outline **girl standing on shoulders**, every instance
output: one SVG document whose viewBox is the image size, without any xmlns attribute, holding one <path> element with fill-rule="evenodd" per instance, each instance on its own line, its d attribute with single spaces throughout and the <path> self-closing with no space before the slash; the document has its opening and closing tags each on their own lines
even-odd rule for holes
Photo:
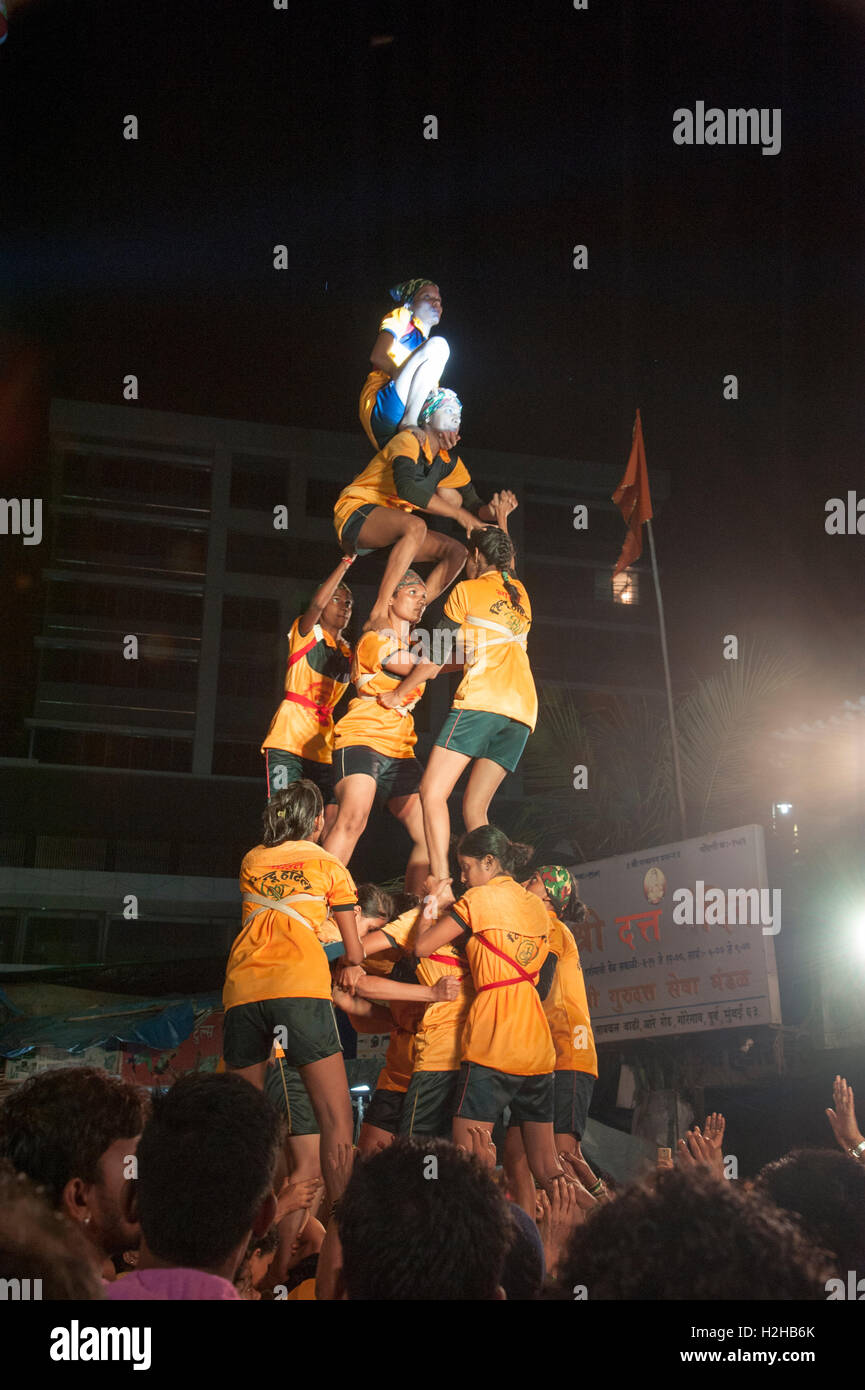
<svg viewBox="0 0 865 1390">
<path fill-rule="evenodd" d="M 451 831 L 447 800 L 468 763 L 473 764 L 463 797 L 463 819 L 468 832 L 487 824 L 490 802 L 507 773 L 515 770 L 536 721 L 538 701 L 525 644 L 531 624 L 531 607 L 526 590 L 513 573 L 514 551 L 508 535 L 497 525 L 470 536 L 465 579 L 453 588 L 444 609 L 464 653 L 465 673 L 450 712 L 432 750 L 419 788 L 430 864 L 429 892 L 436 893 L 448 880 L 448 850 Z M 427 682 L 444 668 L 431 662 L 419 662 L 411 679 Z M 404 697 L 404 684 L 381 699 L 385 706 Z"/>
<path fill-rule="evenodd" d="M 417 738 L 411 712 L 423 694 L 424 684 L 414 681 L 397 704 L 384 708 L 380 696 L 397 688 L 416 666 L 410 647 L 410 632 L 423 613 L 427 599 L 426 585 L 419 575 L 409 569 L 389 599 L 387 626 L 382 630 L 365 632 L 358 643 L 351 674 L 357 693 L 334 730 L 334 772 L 338 815 L 325 840 L 326 849 L 348 864 L 376 800 L 385 803 L 390 813 L 404 825 L 413 841 L 405 877 L 405 892 L 419 894 L 429 870 L 418 789 L 423 769 L 413 753 Z"/>
<path fill-rule="evenodd" d="M 260 751 L 265 755 L 268 797 L 305 777 L 315 783 L 322 793 L 328 828 L 337 814 L 333 796 L 332 758 L 333 744 L 333 711 L 349 685 L 352 649 L 342 636 L 353 611 L 353 597 L 344 579 L 354 557 L 344 556 L 329 577 L 320 585 L 305 612 L 295 620 L 288 635 L 289 648 L 284 697 L 271 722 Z"/>
</svg>

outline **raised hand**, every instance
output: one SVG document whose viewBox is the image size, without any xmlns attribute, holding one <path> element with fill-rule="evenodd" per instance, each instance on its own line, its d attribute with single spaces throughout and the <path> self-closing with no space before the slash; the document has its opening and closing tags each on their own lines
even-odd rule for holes
<svg viewBox="0 0 865 1390">
<path fill-rule="evenodd" d="M 857 1147 L 863 1140 L 863 1136 L 858 1127 L 855 1113 L 854 1090 L 842 1076 L 836 1075 L 833 1086 L 833 1095 L 834 1109 L 828 1108 L 825 1112 L 828 1118 L 837 1142 L 845 1152 Z"/>
<path fill-rule="evenodd" d="M 336 1155 L 330 1153 L 327 1160 L 331 1181 L 328 1185 L 330 1190 L 331 1199 L 335 1200 L 343 1195 L 351 1176 L 356 1151 L 350 1143 L 340 1142 L 337 1146 Z"/>
<path fill-rule="evenodd" d="M 278 1197 L 275 1221 L 279 1222 L 288 1213 L 309 1208 L 322 1185 L 321 1179 L 316 1177 L 293 1182 L 286 1181 Z"/>
<path fill-rule="evenodd" d="M 550 1181 L 546 1190 L 538 1194 L 542 1214 L 538 1224 L 544 1250 L 547 1273 L 554 1275 L 573 1231 L 585 1220 L 586 1211 L 582 1200 L 588 1196 L 581 1184 L 560 1177 Z M 595 1206 L 593 1199 L 589 1198 L 590 1205 Z"/>
<path fill-rule="evenodd" d="M 678 1140 L 677 1153 L 678 1164 L 682 1168 L 691 1169 L 705 1167 L 716 1176 L 723 1177 L 723 1155 L 720 1149 L 714 1148 L 701 1134 L 699 1126 L 695 1126 L 692 1130 L 688 1131 L 684 1139 Z"/>
<path fill-rule="evenodd" d="M 706 1119 L 703 1128 L 703 1136 L 711 1147 L 718 1150 L 722 1150 L 726 1121 L 722 1113 L 712 1112 Z"/>
<path fill-rule="evenodd" d="M 604 1183 L 597 1176 L 581 1154 L 565 1151 L 557 1155 L 566 1172 L 572 1174 L 599 1204 L 611 1200 L 609 1191 Z"/>
</svg>

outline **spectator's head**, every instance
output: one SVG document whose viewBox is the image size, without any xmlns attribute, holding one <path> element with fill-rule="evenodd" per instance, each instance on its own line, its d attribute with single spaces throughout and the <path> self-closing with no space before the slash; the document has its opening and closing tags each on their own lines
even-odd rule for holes
<svg viewBox="0 0 865 1390">
<path fill-rule="evenodd" d="M 865 1270 L 865 1168 L 848 1155 L 828 1149 L 803 1149 L 791 1152 L 762 1170 L 755 1183 L 755 1194 L 769 1199 L 778 1207 L 798 1218 L 802 1227 L 815 1244 L 833 1252 L 842 1270 Z"/>
<path fill-rule="evenodd" d="M 190 1073 L 180 1078 L 166 1094 L 154 1097 L 152 1111 L 139 1143 L 137 1197 L 142 1236 L 141 1268 L 157 1264 L 197 1269 L 233 1280 L 251 1235 L 262 1237 L 274 1220 L 276 1204 L 272 1186 L 280 1139 L 281 1120 L 262 1092 L 241 1077 L 232 1074 Z"/>
<path fill-rule="evenodd" d="M 130 1179 L 134 1178 L 134 1157 L 144 1118 L 144 1099 L 135 1087 L 117 1077 L 92 1067 L 71 1067 L 44 1072 L 18 1085 L 0 1107 L 0 1155 L 44 1189 L 50 1203 L 80 1225 L 92 1247 L 96 1264 L 138 1246 L 139 1230 L 129 1211 Z"/>
<path fill-rule="evenodd" d="M 506 1257 L 502 1278 L 502 1282 L 508 1301 L 522 1301 L 539 1299 L 546 1273 L 543 1245 L 537 1225 L 519 1206 L 511 1202 L 509 1208 L 511 1223 L 511 1240 Z"/>
<path fill-rule="evenodd" d="M 103 1298 L 103 1290 L 87 1243 L 79 1225 L 73 1223 L 60 1211 L 50 1206 L 43 1192 L 23 1174 L 17 1174 L 11 1164 L 0 1160 L 0 1281 L 19 1281 L 18 1285 L 7 1283 L 5 1296 L 47 1300 L 98 1300 Z"/>
<path fill-rule="evenodd" d="M 507 1203 L 490 1174 L 479 1161 L 440 1139 L 399 1139 L 383 1151 L 357 1159 L 341 1205 L 339 1228 L 343 1251 L 343 1283 L 349 1300 L 492 1300 L 503 1297 L 502 1274 L 512 1229 Z"/>
<path fill-rule="evenodd" d="M 558 1276 L 565 1297 L 583 1285 L 590 1300 L 825 1300 L 825 1282 L 834 1272 L 824 1253 L 815 1249 L 786 1214 L 737 1191 L 732 1184 L 702 1171 L 665 1170 L 646 1183 L 625 1189 L 613 1202 L 601 1206 L 574 1234 Z"/>
</svg>

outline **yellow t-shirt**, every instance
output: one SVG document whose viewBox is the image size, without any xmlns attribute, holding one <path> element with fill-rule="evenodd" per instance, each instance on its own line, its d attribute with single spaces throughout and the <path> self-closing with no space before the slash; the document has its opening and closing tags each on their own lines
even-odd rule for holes
<svg viewBox="0 0 865 1390">
<path fill-rule="evenodd" d="M 515 1076 L 544 1075 L 554 1071 L 555 1051 L 549 1027 L 535 983 L 548 951 L 549 917 L 544 903 L 507 875 L 498 875 L 485 885 L 469 889 L 448 912 L 471 934 L 465 948 L 476 992 L 469 1009 L 463 1033 L 462 1060 L 472 1062 Z"/>
<path fill-rule="evenodd" d="M 511 718 L 534 729 L 537 720 L 538 702 L 525 644 L 531 624 L 531 606 L 524 586 L 511 576 L 509 582 L 519 595 L 519 608 L 512 604 L 499 571 L 491 571 L 475 579 L 461 582 L 451 591 L 444 608 L 446 618 L 459 623 L 467 651 L 474 650 L 454 698 L 453 708 L 489 712 Z"/>
<path fill-rule="evenodd" d="M 348 643 L 335 639 L 317 623 L 305 638 L 299 633 L 299 617 L 288 634 L 289 650 L 285 681 L 285 698 L 276 711 L 261 747 L 262 754 L 267 748 L 278 748 L 315 762 L 328 763 L 332 761 L 333 733 L 333 710 L 348 688 L 352 653 Z"/>
<path fill-rule="evenodd" d="M 399 653 L 410 653 L 410 647 L 393 633 L 371 631 L 363 634 L 357 646 L 352 667 L 352 678 L 358 693 L 334 729 L 334 747 L 367 746 L 387 757 L 400 758 L 412 757 L 417 738 L 410 711 L 422 696 L 426 684 L 419 685 L 403 704 L 404 713 L 382 707 L 374 697 L 394 690 L 402 682 L 403 676 L 388 674 L 385 668 L 389 659 Z"/>
<path fill-rule="evenodd" d="M 466 957 L 460 948 L 451 942 L 439 947 L 433 955 L 419 959 L 417 967 L 417 983 L 432 987 L 444 976 L 454 976 L 461 981 L 460 993 L 455 1001 L 441 1001 L 428 1003 L 415 1033 L 415 1071 L 443 1071 L 458 1070 L 461 1062 L 461 1045 L 463 1026 L 474 995 L 474 988 Z M 414 908 L 383 928 L 386 934 L 407 952 L 412 950 L 421 926 L 418 909 Z"/>
<path fill-rule="evenodd" d="M 243 902 L 241 929 L 232 946 L 227 965 L 223 997 L 223 1008 L 275 998 L 309 998 L 330 1000 L 332 989 L 330 967 L 317 935 L 325 926 L 330 911 L 353 906 L 357 901 L 355 885 L 347 869 L 336 857 L 310 841 L 286 842 L 274 847 L 257 846 L 244 857 L 240 873 L 240 892 L 259 894 L 290 906 L 303 920 L 299 921 L 277 910 L 263 909 L 253 902 Z"/>
<path fill-rule="evenodd" d="M 550 1027 L 556 1054 L 555 1071 L 572 1070 L 598 1077 L 597 1055 L 578 948 L 572 933 L 548 905 L 544 904 L 550 917 L 549 938 L 549 951 L 557 956 L 557 965 L 550 990 L 542 1005 Z M 580 1028 L 586 1029 L 586 1047 L 582 1046 L 583 1035 L 576 1032 Z"/>
<path fill-rule="evenodd" d="M 427 474 L 435 467 L 427 442 L 422 445 L 410 431 L 401 431 L 392 438 L 341 493 L 334 508 L 335 529 L 340 539 L 346 521 L 359 507 L 369 504 L 411 512 L 419 509 L 417 505 L 399 496 L 394 476 L 393 463 L 397 457 L 408 457 L 417 462 L 424 459 Z M 471 482 L 471 477 L 461 459 L 452 460 L 447 450 L 442 449 L 437 456 L 447 468 L 436 465 L 436 487 L 462 488 Z"/>
</svg>

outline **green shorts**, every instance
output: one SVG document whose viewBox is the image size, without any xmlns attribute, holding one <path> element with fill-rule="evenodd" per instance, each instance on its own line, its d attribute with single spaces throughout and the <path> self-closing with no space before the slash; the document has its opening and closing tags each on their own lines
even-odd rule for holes
<svg viewBox="0 0 865 1390">
<path fill-rule="evenodd" d="M 299 1068 L 342 1051 L 331 999 L 277 998 L 230 1007 L 225 1013 L 223 1055 L 227 1067 L 231 1069 L 243 1068 L 265 1062 L 269 1059 L 275 1040 L 282 1045 L 288 1065 Z"/>
<path fill-rule="evenodd" d="M 354 745 L 335 750 L 333 765 L 334 781 L 336 785 L 345 777 L 359 773 L 372 777 L 376 784 L 376 800 L 385 804 L 393 799 L 409 797 L 418 791 L 424 767 L 414 756 L 403 758 L 389 757 L 368 746 Z"/>
<path fill-rule="evenodd" d="M 552 1123 L 554 1116 L 554 1085 L 552 1073 L 533 1076 L 521 1076 L 504 1073 L 473 1062 L 463 1062 L 459 1074 L 455 1118 L 495 1123 L 501 1116 L 506 1106 L 510 1106 L 512 1121 L 517 1124 L 528 1122 Z"/>
<path fill-rule="evenodd" d="M 498 764 L 510 772 L 514 772 L 523 753 L 530 731 L 527 725 L 503 715 L 477 710 L 452 708 L 436 741 L 436 745 L 449 749 L 473 758 L 486 758 Z"/>
<path fill-rule="evenodd" d="M 320 789 L 325 805 L 335 802 L 333 788 L 334 784 L 332 763 L 323 763 L 304 758 L 297 754 L 280 749 L 267 747 L 265 751 L 267 789 L 269 801 L 279 791 L 298 781 L 305 779 L 313 781 Z"/>
<path fill-rule="evenodd" d="M 267 1097 L 278 1111 L 287 1121 L 287 1136 L 294 1137 L 319 1134 L 319 1128 L 308 1093 L 297 1069 L 287 1064 L 284 1058 L 278 1057 L 273 1065 L 267 1067 L 264 1090 Z"/>
<path fill-rule="evenodd" d="M 451 1136 L 453 1114 L 459 1071 L 414 1071 L 406 1094 L 398 1133 L 405 1135 L 418 1135 L 447 1138 Z"/>
<path fill-rule="evenodd" d="M 554 1071 L 554 1133 L 572 1135 L 579 1140 L 585 1133 L 589 1107 L 596 1079 L 593 1075 L 570 1070 Z M 520 1123 L 512 1114 L 508 1126 L 515 1126 Z"/>
<path fill-rule="evenodd" d="M 369 1105 L 364 1114 L 364 1123 L 394 1135 L 399 1134 L 401 1114 L 405 1098 L 405 1092 L 377 1089 L 374 1093 Z"/>
</svg>

